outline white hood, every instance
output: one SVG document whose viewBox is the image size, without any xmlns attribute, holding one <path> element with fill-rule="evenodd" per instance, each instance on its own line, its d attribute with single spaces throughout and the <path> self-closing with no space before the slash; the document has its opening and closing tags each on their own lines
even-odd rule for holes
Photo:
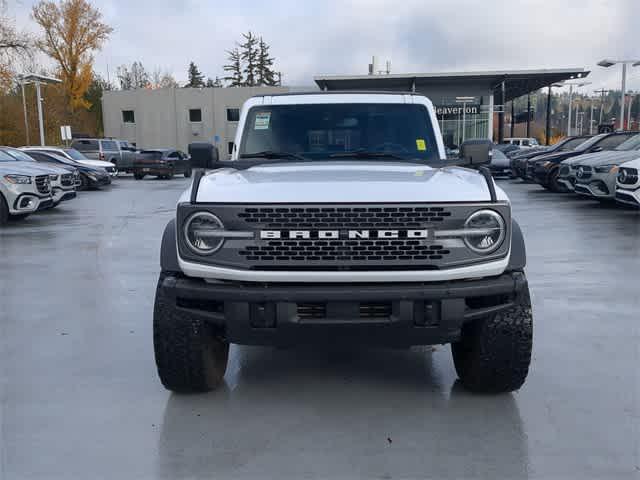
<svg viewBox="0 0 640 480">
<path fill-rule="evenodd" d="M 45 165 L 36 162 L 17 161 L 13 162 L 0 162 L 0 174 L 16 174 L 34 176 L 49 174 L 55 174 L 59 175 L 64 174 L 71 173 L 71 171 L 61 168 L 53 166 Z"/>
<path fill-rule="evenodd" d="M 78 163 L 93 167 L 99 167 L 104 168 L 108 167 L 112 167 L 116 166 L 113 163 L 105 161 L 87 159 L 84 159 L 80 160 L 74 160 Z"/>
<path fill-rule="evenodd" d="M 437 169 L 426 166 L 388 162 L 332 162 L 294 163 L 256 166 L 246 170 L 224 169 L 213 172 L 202 178 L 196 201 L 206 203 L 371 203 L 402 202 L 473 202 L 490 200 L 489 189 L 483 176 L 472 170 L 456 167 Z M 508 201 L 507 197 L 501 189 L 496 186 L 496 193 L 499 200 Z M 183 194 L 181 201 L 188 201 L 190 190 Z"/>
</svg>

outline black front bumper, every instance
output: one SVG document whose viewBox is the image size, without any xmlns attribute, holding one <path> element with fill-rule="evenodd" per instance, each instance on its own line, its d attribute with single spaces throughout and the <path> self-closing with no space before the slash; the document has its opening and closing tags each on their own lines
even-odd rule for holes
<svg viewBox="0 0 640 480">
<path fill-rule="evenodd" d="M 161 164 L 155 163 L 147 163 L 145 164 L 138 164 L 134 165 L 133 171 L 141 174 L 154 176 L 158 176 L 169 175 L 175 173 L 173 166 L 165 163 Z"/>
<path fill-rule="evenodd" d="M 87 176 L 86 177 L 87 182 L 89 187 L 92 188 L 100 187 L 109 185 L 112 183 L 111 178 L 109 175 L 103 175 L 99 176 L 96 176 L 96 180 L 94 180 Z"/>
<path fill-rule="evenodd" d="M 332 342 L 343 341 L 402 347 L 413 345 L 448 343 L 458 339 L 462 325 L 467 321 L 493 314 L 520 304 L 530 304 L 527 281 L 523 272 L 512 272 L 496 277 L 477 280 L 432 283 L 358 284 L 256 284 L 221 282 L 211 283 L 174 274 L 162 274 L 159 281 L 157 295 L 176 312 L 177 317 L 195 317 L 219 327 L 226 339 L 232 343 L 255 345 L 287 345 L 301 343 Z"/>
<path fill-rule="evenodd" d="M 548 170 L 544 167 L 540 166 L 532 167 L 532 175 L 531 179 L 537 183 L 544 185 L 549 185 L 549 176 L 550 170 Z"/>
</svg>

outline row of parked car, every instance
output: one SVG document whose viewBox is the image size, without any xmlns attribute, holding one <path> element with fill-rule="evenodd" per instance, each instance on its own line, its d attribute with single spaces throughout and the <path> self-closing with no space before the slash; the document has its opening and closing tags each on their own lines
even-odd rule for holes
<svg viewBox="0 0 640 480">
<path fill-rule="evenodd" d="M 120 171 L 131 172 L 137 180 L 149 175 L 153 175 L 163 178 L 170 178 L 179 173 L 187 177 L 191 176 L 190 158 L 179 150 L 169 149 L 156 149 L 137 151 L 132 147 L 125 152 L 131 155 L 116 156 L 114 151 L 102 149 L 117 141 L 97 139 L 80 139 L 74 141 L 70 147 L 52 147 L 46 146 L 13 148 L 9 147 L 0 147 L 0 226 L 11 220 L 23 219 L 40 210 L 54 208 L 62 202 L 75 198 L 77 190 L 100 188 L 111 184 Z M 74 147 L 80 145 L 97 146 L 97 151 L 80 151 Z"/>
<path fill-rule="evenodd" d="M 70 146 L 88 158 L 100 161 L 106 161 L 114 165 L 119 172 L 133 173 L 135 179 L 140 180 L 149 175 L 168 179 L 177 174 L 181 174 L 187 177 L 191 176 L 190 156 L 179 150 L 173 149 L 152 149 L 138 150 L 135 145 L 123 140 L 113 139 L 85 138 L 78 138 L 73 141 Z"/>
<path fill-rule="evenodd" d="M 593 136 L 580 136 L 568 137 L 549 147 L 532 148 L 525 150 L 507 151 L 506 155 L 509 159 L 509 166 L 512 176 L 528 182 L 534 182 L 553 192 L 571 192 L 602 201 L 615 201 L 640 208 L 640 132 L 626 131 L 623 132 L 605 133 Z"/>
<path fill-rule="evenodd" d="M 116 171 L 113 164 L 85 158 L 75 150 L 59 147 L 24 147 L 20 148 L 0 147 L 0 227 L 10 220 L 24 219 L 31 214 L 44 209 L 54 208 L 62 202 L 75 198 L 77 190 L 100 187 L 110 184 Z"/>
</svg>

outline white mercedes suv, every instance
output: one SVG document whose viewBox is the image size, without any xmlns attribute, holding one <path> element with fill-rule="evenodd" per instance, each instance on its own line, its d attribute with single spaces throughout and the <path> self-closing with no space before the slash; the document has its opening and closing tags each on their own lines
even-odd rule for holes
<svg viewBox="0 0 640 480">
<path fill-rule="evenodd" d="M 51 194 L 51 172 L 28 163 L 19 161 L 0 150 L 0 226 L 5 225 L 9 219 L 21 219 L 38 210 L 53 206 L 53 200 Z"/>
</svg>

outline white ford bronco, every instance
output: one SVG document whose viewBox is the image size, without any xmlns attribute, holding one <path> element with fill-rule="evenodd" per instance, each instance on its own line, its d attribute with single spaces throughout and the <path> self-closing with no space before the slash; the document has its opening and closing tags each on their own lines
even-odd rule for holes
<svg viewBox="0 0 640 480">
<path fill-rule="evenodd" d="M 460 159 L 448 163 L 433 105 L 424 95 L 387 93 L 319 92 L 253 97 L 243 106 L 231 161 L 219 161 L 214 145 L 199 143 L 189 145 L 195 175 L 191 188 L 180 197 L 175 217 L 165 228 L 161 250 L 161 269 L 154 308 L 154 348 L 159 377 L 166 388 L 175 391 L 206 391 L 215 387 L 224 377 L 230 343 L 283 346 L 308 342 L 350 342 L 396 347 L 450 343 L 457 375 L 470 391 L 501 392 L 519 389 L 527 376 L 532 350 L 532 311 L 525 272 L 525 247 L 520 228 L 511 215 L 510 201 L 482 165 L 490 161 L 490 141 L 473 140 L 462 145 Z"/>
</svg>

